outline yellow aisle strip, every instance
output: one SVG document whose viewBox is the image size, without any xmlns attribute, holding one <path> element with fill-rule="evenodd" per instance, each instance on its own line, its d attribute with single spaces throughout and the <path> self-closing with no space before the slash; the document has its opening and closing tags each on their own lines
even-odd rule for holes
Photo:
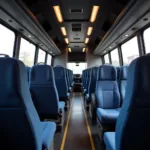
<svg viewBox="0 0 150 150">
<path fill-rule="evenodd" d="M 74 98 L 74 92 L 73 94 L 73 98 L 72 99 L 70 108 L 67 121 L 64 133 L 63 138 L 61 145 L 60 150 L 64 150 L 65 143 L 68 129 L 69 125 L 70 118 L 71 114 L 72 105 Z"/>
<path fill-rule="evenodd" d="M 88 121 L 87 116 L 85 111 L 84 104 L 83 105 L 83 109 L 85 117 L 87 128 L 90 139 L 91 145 L 91 149 L 94 150 L 95 150 L 95 147 L 92 135 L 90 127 Z M 80 94 L 81 98 L 83 97 L 81 96 Z"/>
</svg>

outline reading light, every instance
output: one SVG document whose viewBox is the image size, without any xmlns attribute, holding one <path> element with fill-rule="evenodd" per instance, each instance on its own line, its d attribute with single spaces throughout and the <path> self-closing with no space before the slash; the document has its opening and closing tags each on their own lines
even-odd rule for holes
<svg viewBox="0 0 150 150">
<path fill-rule="evenodd" d="M 61 13 L 60 6 L 53 6 L 54 11 L 58 21 L 61 23 L 63 22 L 63 18 Z"/>
<path fill-rule="evenodd" d="M 87 44 L 89 42 L 89 38 L 86 38 L 85 40 L 85 44 Z"/>
<path fill-rule="evenodd" d="M 90 20 L 91 23 L 95 22 L 98 12 L 99 8 L 99 6 L 93 6 L 92 12 Z"/>
<path fill-rule="evenodd" d="M 88 27 L 87 35 L 90 36 L 92 33 L 93 27 Z"/>
<path fill-rule="evenodd" d="M 130 35 L 127 34 L 124 36 L 128 37 Z"/>
<path fill-rule="evenodd" d="M 71 48 L 68 48 L 69 52 L 71 52 Z"/>
<path fill-rule="evenodd" d="M 65 39 L 66 44 L 69 44 L 69 40 L 70 39 L 66 38 Z"/>
<path fill-rule="evenodd" d="M 85 49 L 87 48 L 83 48 L 82 52 L 85 52 Z"/>
<path fill-rule="evenodd" d="M 61 27 L 61 28 L 62 33 L 65 37 L 67 34 L 65 27 Z"/>
</svg>

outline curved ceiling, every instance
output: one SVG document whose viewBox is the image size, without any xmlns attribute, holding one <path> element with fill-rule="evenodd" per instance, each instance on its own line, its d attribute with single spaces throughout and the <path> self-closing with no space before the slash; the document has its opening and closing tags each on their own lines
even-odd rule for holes
<svg viewBox="0 0 150 150">
<path fill-rule="evenodd" d="M 35 16 L 41 24 L 50 37 L 51 37 L 57 46 L 61 49 L 61 45 L 66 43 L 65 42 L 64 37 L 61 31 L 61 27 L 65 27 L 67 32 L 67 36 L 66 36 L 69 40 L 68 48 L 69 47 L 71 48 L 73 52 L 82 52 L 82 49 L 88 45 L 86 44 L 85 43 L 85 38 L 89 37 L 89 39 L 90 39 L 88 44 L 92 44 L 96 48 L 99 43 L 110 28 L 118 16 L 130 0 L 54 0 L 23 0 L 24 2 L 30 10 Z M 63 23 L 58 22 L 53 9 L 53 6 L 57 6 L 56 5 L 60 6 L 60 7 L 62 14 L 63 19 Z M 94 23 L 90 23 L 90 18 L 92 10 L 92 9 L 94 5 L 98 6 L 100 7 L 98 13 L 96 20 Z M 93 27 L 92 35 L 88 36 L 87 33 L 88 27 Z"/>
</svg>

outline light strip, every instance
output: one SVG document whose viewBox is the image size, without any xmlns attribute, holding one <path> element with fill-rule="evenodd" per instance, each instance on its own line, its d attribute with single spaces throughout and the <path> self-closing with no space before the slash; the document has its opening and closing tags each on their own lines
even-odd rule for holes
<svg viewBox="0 0 150 150">
<path fill-rule="evenodd" d="M 65 39 L 66 44 L 69 44 L 69 40 L 70 39 L 66 38 Z"/>
<path fill-rule="evenodd" d="M 90 36 L 92 34 L 93 28 L 94 27 L 88 27 L 87 35 Z"/>
<path fill-rule="evenodd" d="M 93 6 L 92 11 L 91 17 L 90 20 L 91 23 L 95 22 L 99 9 L 99 6 Z"/>
<path fill-rule="evenodd" d="M 67 34 L 65 27 L 61 27 L 61 28 L 62 33 L 65 37 Z"/>
<path fill-rule="evenodd" d="M 86 38 L 85 40 L 85 44 L 87 44 L 89 42 L 89 38 Z"/>
<path fill-rule="evenodd" d="M 87 48 L 83 48 L 82 52 L 85 52 L 85 49 Z"/>
<path fill-rule="evenodd" d="M 71 48 L 68 48 L 69 52 L 71 52 Z"/>
<path fill-rule="evenodd" d="M 54 11 L 58 21 L 61 23 L 63 22 L 63 19 L 61 11 L 60 6 L 53 6 Z"/>
</svg>

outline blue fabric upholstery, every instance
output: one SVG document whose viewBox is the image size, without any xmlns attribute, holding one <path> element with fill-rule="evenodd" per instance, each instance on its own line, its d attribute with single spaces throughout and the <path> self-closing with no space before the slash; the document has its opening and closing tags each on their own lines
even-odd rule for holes
<svg viewBox="0 0 150 150">
<path fill-rule="evenodd" d="M 65 103 L 63 102 L 59 102 L 59 109 L 61 109 L 63 111 L 65 107 Z"/>
<path fill-rule="evenodd" d="M 86 89 L 87 77 L 87 68 L 84 73 L 84 89 Z"/>
<path fill-rule="evenodd" d="M 56 130 L 56 124 L 53 122 L 42 122 L 43 128 L 42 137 L 43 149 L 47 149 L 46 148 L 50 149 L 52 142 L 53 142 L 54 134 Z M 48 132 L 51 131 L 51 134 Z"/>
<path fill-rule="evenodd" d="M 116 150 L 115 139 L 115 132 L 108 132 L 104 133 L 104 141 L 107 146 L 107 150 Z"/>
<path fill-rule="evenodd" d="M 116 119 L 118 118 L 119 114 L 120 108 L 114 109 L 106 109 L 98 108 L 97 111 L 97 115 L 101 122 L 106 123 L 116 123 Z"/>
<path fill-rule="evenodd" d="M 59 113 L 59 99 L 55 83 L 55 80 L 53 70 L 51 66 L 47 65 L 36 65 L 31 68 L 30 77 L 30 90 L 32 97 L 34 103 L 38 113 L 41 119 L 47 117 L 45 118 L 57 117 Z"/>
<path fill-rule="evenodd" d="M 119 82 L 120 86 L 119 84 L 121 98 L 122 102 L 124 101 L 125 94 L 126 90 L 127 80 L 128 70 L 128 66 L 122 66 L 120 70 L 120 79 L 119 80 L 120 84 Z"/>
<path fill-rule="evenodd" d="M 57 66 L 52 69 L 54 69 L 55 79 L 56 85 L 58 92 L 59 97 L 62 98 L 67 98 L 67 95 L 69 87 L 67 85 L 66 74 L 65 70 L 66 71 L 64 67 L 58 66 Z"/>
<path fill-rule="evenodd" d="M 28 83 L 29 81 L 29 76 L 31 68 L 31 67 L 26 66 L 28 67 L 26 67 L 27 73 Z"/>
<path fill-rule="evenodd" d="M 114 119 L 116 120 L 118 115 L 116 111 L 115 110 L 119 108 L 120 106 L 120 96 L 118 88 L 117 79 L 117 75 L 116 68 L 111 65 L 103 65 L 99 67 L 98 74 L 98 80 L 96 84 L 96 90 L 95 95 L 97 103 L 98 108 L 104 109 L 103 112 L 98 110 L 98 117 L 101 122 L 101 123 L 105 123 L 107 119 L 107 123 L 114 123 L 111 118 L 113 117 L 113 121 Z M 110 110 L 113 114 L 107 112 L 109 108 Z M 114 112 L 113 110 L 114 109 Z"/>
<path fill-rule="evenodd" d="M 47 140 L 47 142 L 50 146 L 56 127 L 57 126 L 53 123 L 47 122 L 46 124 L 51 126 L 52 124 L 54 130 L 48 129 L 47 128 L 47 132 L 51 138 L 47 137 L 43 136 L 45 131 L 44 128 L 43 123 L 40 122 L 40 120 L 33 103 L 31 97 L 28 85 L 26 69 L 24 65 L 21 61 L 11 58 L 0 58 L 0 66 L 1 70 L 3 70 L 0 74 L 1 85 L 0 88 L 0 123 L 0 132 L 3 134 L 0 134 L 1 147 L 5 147 L 3 148 L 7 150 L 13 149 L 14 150 L 42 150 L 42 148 L 45 144 Z M 46 147 L 47 149 L 50 147 Z"/>
<path fill-rule="evenodd" d="M 146 55 L 136 59 L 130 64 L 128 72 L 127 87 L 127 88 L 124 101 L 119 116 L 117 120 L 115 137 L 116 149 L 117 150 L 140 150 L 149 149 L 150 129 L 150 116 L 149 118 L 150 110 L 150 59 L 150 55 Z M 109 138 L 108 142 L 106 144 L 107 148 L 112 139 Z"/>
</svg>

